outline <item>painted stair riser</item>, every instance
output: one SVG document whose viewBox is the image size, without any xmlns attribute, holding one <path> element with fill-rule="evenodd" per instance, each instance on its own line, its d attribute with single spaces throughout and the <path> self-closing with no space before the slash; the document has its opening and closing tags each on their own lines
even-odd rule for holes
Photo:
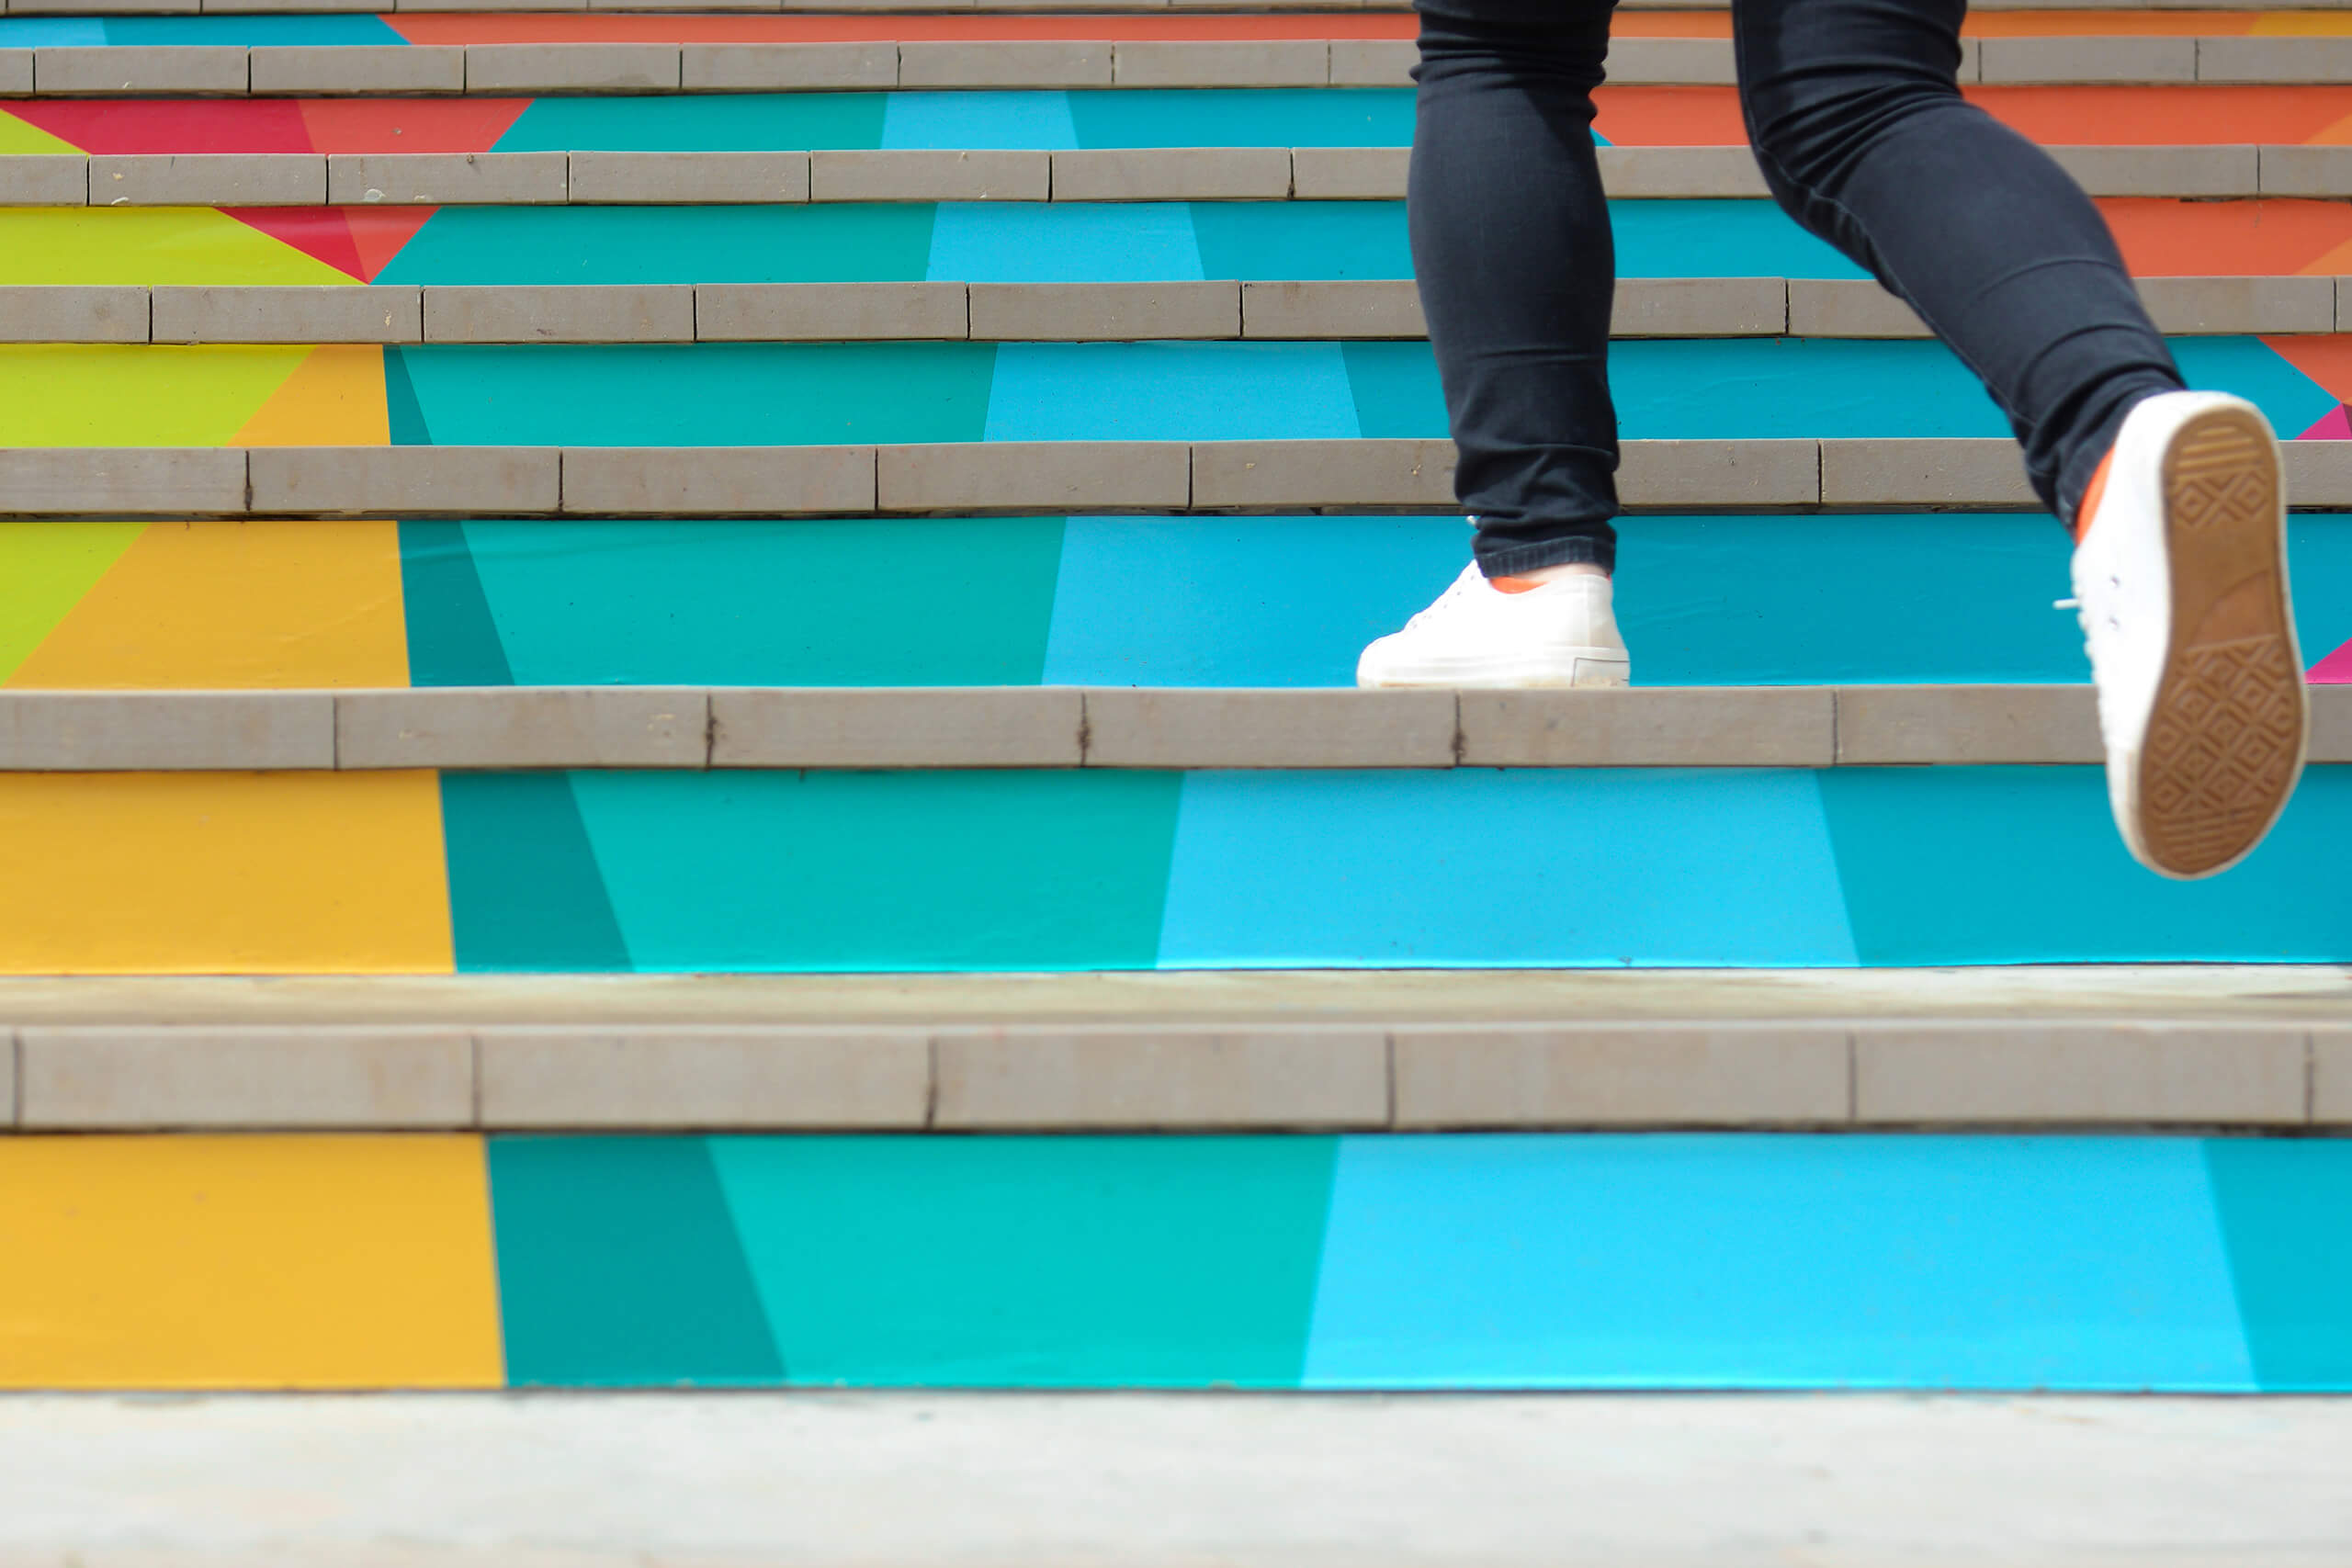
<svg viewBox="0 0 2352 1568">
<path fill-rule="evenodd" d="M 1467 532 L 1455 517 L 1078 517 L 767 522 L 0 524 L 0 581 L 7 583 L 0 680 L 18 689 L 318 688 L 373 685 L 1346 686 L 1361 647 L 1417 612 L 1466 559 Z M 2018 514 L 1860 516 L 1638 516 L 1623 519 L 1616 606 L 1639 686 L 2079 682 L 2085 670 L 2075 619 L 2050 607 L 2068 592 L 2064 537 L 2048 519 Z M 2316 680 L 2340 681 L 2352 629 L 2352 535 L 2334 514 L 2296 515 L 2290 524 L 2301 645 Z"/>
<path fill-rule="evenodd" d="M 2352 1145 L 2333 1140 L 1657 1136 L 1411 1138 L 95 1138 L 0 1141 L 0 1167 L 37 1197 L 2 1219 L 14 1258 L 0 1301 L 24 1329 L 0 1355 L 0 1382 L 21 1387 L 1245 1386 L 1264 1388 L 1914 1387 L 2329 1391 L 2352 1383 L 2346 1277 Z"/>
<path fill-rule="evenodd" d="M 539 448 L 811 448 L 934 444 L 1059 443 L 1065 462 L 1083 464 L 1078 443 L 1442 442 L 1448 424 L 1434 361 L 1425 342 L 999 344 L 979 343 L 302 345 L 0 344 L 0 428 L 8 447 L 413 446 Z M 1622 341 L 1610 357 L 1628 493 L 1644 505 L 1867 503 L 1872 483 L 1887 503 L 2032 504 L 2002 415 L 1957 358 L 1935 341 L 1747 338 Z M 2352 338 L 2332 335 L 2176 338 L 2172 352 L 2189 383 L 2249 397 L 2284 437 L 2342 435 L 2344 393 L 2352 390 Z M 1642 442 L 1977 441 L 1978 467 L 1848 483 L 1767 467 L 1745 485 L 1685 453 L 1671 472 L 1641 468 Z M 1359 494 L 1334 479 L 1290 498 L 1290 505 L 1450 504 L 1451 491 L 1430 468 Z M 2290 451 L 2300 505 L 2343 504 L 2331 487 L 2333 441 L 2313 439 Z M 534 490 L 491 490 L 470 500 L 368 501 L 371 508 L 544 512 Z M 1169 506 L 1169 494 L 1138 474 L 1098 491 L 1093 507 Z M 315 499 L 256 493 L 254 510 L 349 509 L 352 484 Z M 96 502 L 137 510 L 241 511 L 189 491 L 181 502 Z M 1034 508 L 1079 511 L 1091 505 L 1085 487 L 1041 493 Z M 821 489 L 771 498 L 786 512 L 821 512 Z M 742 511 L 713 468 L 707 508 Z M 1174 505 L 1247 505 L 1204 491 L 1174 495 Z M 141 480 L 82 473 L 92 493 Z M 955 500 L 882 502 L 887 510 L 945 508 Z M 463 461 L 446 455 L 401 472 Z"/>
<path fill-rule="evenodd" d="M 0 972 L 159 974 L 1039 970 L 1295 966 L 1817 965 L 2151 961 L 2339 962 L 2352 948 L 2352 910 L 2336 851 L 2352 814 L 2352 771 L 2314 766 L 2276 832 L 2246 865 L 2212 883 L 2165 884 L 2132 863 L 2113 836 L 2101 771 L 2086 767 L 1162 772 L 1105 770 L 870 773 L 0 774 L 0 894 L 44 917 L 0 930 Z M 1464 849 L 1491 840 L 1526 846 L 1508 858 Z M 1575 822 L 1607 823 L 1608 833 L 1564 833 Z"/>
<path fill-rule="evenodd" d="M 919 281 L 991 283 L 1168 282 L 1208 279 L 1404 280 L 1411 275 L 1402 204 L 1378 201 L 800 204 L 786 206 L 257 209 L 0 208 L 0 285 L 333 285 L 519 286 Z M 2110 199 L 2100 204 L 2135 274 L 2146 277 L 2331 274 L 2351 264 L 2352 208 L 2330 201 L 2190 201 Z M 1765 201 L 1675 200 L 1613 203 L 1619 274 L 1627 278 L 1771 276 L 1860 283 L 1861 273 Z"/>
<path fill-rule="evenodd" d="M 0 150 L 23 153 L 379 153 L 854 149 L 1399 148 L 1410 143 L 1411 92 L 1399 88 L 1002 90 L 697 95 L 612 98 L 396 99 L 381 103 L 317 99 L 13 99 L 0 114 Z M 1972 87 L 1968 96 L 2030 138 L 2049 145 L 2107 148 L 2116 168 L 2132 168 L 2133 149 L 2166 149 L 2192 137 L 2215 149 L 2203 178 L 2256 179 L 2256 144 L 2292 151 L 2289 163 L 2324 171 L 2337 155 L 2331 128 L 2352 108 L 2352 88 L 2343 86 Z M 1728 173 L 1745 168 L 1720 150 L 1743 146 L 1747 133 L 1730 88 L 1602 87 L 1597 134 L 1608 147 L 1704 150 L 1707 165 Z"/>
</svg>

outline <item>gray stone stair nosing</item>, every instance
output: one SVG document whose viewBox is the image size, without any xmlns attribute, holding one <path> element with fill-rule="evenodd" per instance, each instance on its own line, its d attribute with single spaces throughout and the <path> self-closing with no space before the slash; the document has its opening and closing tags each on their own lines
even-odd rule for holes
<svg viewBox="0 0 2352 1568">
<path fill-rule="evenodd" d="M 1452 1023 L 1351 1021 L 803 1023 L 0 1024 L 0 1133 L 415 1130 L 1061 1132 L 1615 1130 L 2180 1132 L 2339 1126 L 2352 1121 L 2352 1026 L 2341 1021 L 2229 1022 L 2024 1013 L 2006 1017 L 1888 1016 Z"/>
<path fill-rule="evenodd" d="M 610 686 L 0 693 L 0 772 L 684 770 L 1101 768 L 1149 770 L 1956 766 L 2093 766 L 2104 759 L 2087 685 L 1949 685 L 1654 687 L 1566 691 L 1360 691 L 1350 689 L 968 687 L 736 688 Z M 2312 761 L 2352 763 L 2352 686 L 2311 687 Z"/>
<path fill-rule="evenodd" d="M 721 48 L 696 42 L 559 41 L 458 45 L 39 45 L 7 51 L 0 89 L 51 96 L 182 94 L 202 96 L 390 96 L 413 94 L 630 95 L 840 88 L 1116 90 L 1120 88 L 1408 86 L 1411 39 L 1093 39 L 907 40 L 898 47 L 892 75 L 840 74 L 836 41 L 753 45 L 779 64 L 776 72 L 696 72 L 688 62 Z M 1963 39 L 1959 81 L 1996 85 L 2320 84 L 2342 79 L 2352 48 L 2333 38 L 2082 34 Z M 1736 79 L 1729 39 L 1626 37 L 1613 40 L 1609 75 L 1622 85 L 1729 85 Z M 805 51 L 814 69 L 791 69 L 795 51 Z"/>
<path fill-rule="evenodd" d="M 1072 8 L 1101 14 L 1228 13 L 1240 9 L 1295 15 L 1361 12 L 1398 14 L 1410 10 L 1405 0 L 1278 0 L 1274 4 L 1241 6 L 1235 0 L 1070 0 L 1070 4 L 1040 6 L 1037 0 L 825 0 L 810 5 L 789 0 L 640 0 L 605 4 L 599 0 L 14 0 L 8 14 L 29 16 L 260 14 L 292 12 L 492 12 L 716 11 L 758 13 L 876 9 L 914 13 L 1027 14 L 1042 9 Z M 2152 10 L 2285 11 L 2325 15 L 2350 8 L 2343 0 L 2066 0 L 2065 9 L 2075 11 Z M 1642 0 L 1621 7 L 1631 12 L 1721 12 L 1724 0 Z M 1977 0 L 1974 9 L 1989 11 L 2050 10 L 2052 0 Z"/>
<path fill-rule="evenodd" d="M 1427 333 L 1412 280 L 1233 280 L 1091 283 L 869 283 L 490 286 L 0 286 L 0 341 L 75 343 L 461 344 L 899 341 L 916 338 L 1000 342 L 1222 340 L 1361 341 L 1423 338 Z M 1871 281 L 1724 277 L 1619 279 L 1611 335 L 1620 338 L 1776 336 L 1874 339 L 1927 337 L 1928 329 L 1903 303 Z M 2138 280 L 2156 323 L 2172 335 L 2319 334 L 2336 331 L 2343 281 L 2323 276 L 2174 276 Z"/>
<path fill-rule="evenodd" d="M 1409 150 L 1399 147 L 1267 147 L 1066 150 L 829 149 L 766 152 L 357 153 L 21 154 L 0 165 L 0 197 L 14 205 L 503 205 L 546 203 L 708 205 L 985 199 L 1114 201 L 1212 200 L 1402 200 Z M 2352 197 L 2352 148 L 2211 144 L 2103 146 L 2052 144 L 2047 149 L 2093 196 L 2249 199 L 2262 196 Z M 1602 148 L 1603 187 L 1623 199 L 1764 198 L 1767 193 L 1747 147 L 1736 145 Z M 993 189 L 964 166 L 975 159 L 999 167 Z M 743 171 L 756 164 L 775 164 L 779 177 L 745 183 Z M 124 185 L 123 170 L 144 171 L 144 184 Z M 326 166 L 324 195 L 314 188 L 320 164 Z M 1284 179 L 1274 164 L 1283 157 L 1291 164 Z"/>
<path fill-rule="evenodd" d="M 1453 511 L 1452 445 L 1442 438 L 1320 440 L 964 443 L 854 446 L 582 448 L 468 446 L 371 446 L 0 448 L 0 514 L 27 518 L 312 518 L 982 515 L 1046 512 L 1154 514 L 1419 513 Z M 1631 511 L 2037 511 L 2014 444 L 2000 438 L 1641 439 L 1623 443 L 1621 482 Z M 2352 443 L 2290 441 L 2281 447 L 2290 501 L 2303 510 L 2352 508 Z"/>
</svg>

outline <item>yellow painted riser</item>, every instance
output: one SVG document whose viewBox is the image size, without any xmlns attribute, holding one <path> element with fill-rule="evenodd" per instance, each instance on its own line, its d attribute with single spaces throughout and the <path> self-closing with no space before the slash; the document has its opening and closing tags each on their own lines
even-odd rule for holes
<svg viewBox="0 0 2352 1568">
<path fill-rule="evenodd" d="M 379 773 L 0 774 L 0 974 L 450 973 L 455 963 L 437 775 L 403 770 Z"/>
<path fill-rule="evenodd" d="M 503 1382 L 488 1182 L 482 1140 L 469 1136 L 24 1137 L 0 1141 L 0 1388 L 491 1388 Z"/>
</svg>

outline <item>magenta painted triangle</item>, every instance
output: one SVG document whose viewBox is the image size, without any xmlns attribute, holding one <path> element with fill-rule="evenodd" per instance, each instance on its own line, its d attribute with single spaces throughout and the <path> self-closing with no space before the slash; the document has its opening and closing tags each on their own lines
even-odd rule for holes
<svg viewBox="0 0 2352 1568">
<path fill-rule="evenodd" d="M 2352 641 L 2348 641 L 2312 667 L 2307 678 L 2309 683 L 2352 684 Z"/>
<path fill-rule="evenodd" d="M 2352 412 L 2341 404 L 2300 434 L 2296 439 L 2308 440 L 2352 440 Z"/>
</svg>

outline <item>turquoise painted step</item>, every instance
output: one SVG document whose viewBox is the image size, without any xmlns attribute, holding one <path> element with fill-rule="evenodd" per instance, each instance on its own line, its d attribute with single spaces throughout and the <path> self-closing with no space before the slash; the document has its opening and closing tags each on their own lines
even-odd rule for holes
<svg viewBox="0 0 2352 1568">
<path fill-rule="evenodd" d="M 198 45 L 235 47 L 402 45 L 408 40 L 374 15 L 190 16 L 73 17 L 0 17 L 0 48 Z"/>
<path fill-rule="evenodd" d="M 1357 650 L 1423 606 L 1465 561 L 1470 535 L 1457 517 L 1243 517 L 1232 518 L 1082 517 L 616 523 L 480 522 L 403 525 L 402 550 L 412 678 L 416 684 L 1016 685 L 1332 686 L 1351 684 Z M 1622 520 L 1617 607 L 1641 685 L 2076 682 L 2086 678 L 2075 620 L 2051 604 L 2069 593 L 2064 537 L 2046 516 L 1917 514 L 1836 516 L 1638 516 Z M 2352 521 L 2299 513 L 2290 524 L 2301 642 L 2313 661 L 2352 638 Z"/>
<path fill-rule="evenodd" d="M 1459 1134 L 1444 1136 L 492 1138 L 489 1146 L 507 1368 L 515 1385 L 1108 1386 L 1376 1388 L 1844 1387 L 2283 1392 L 2352 1388 L 2352 1142 L 2122 1137 Z"/>
<path fill-rule="evenodd" d="M 1074 440 L 1197 440 L 1443 436 L 1448 426 L 1430 350 L 1425 343 L 1310 344 L 1215 342 L 1182 344 L 938 344 L 433 346 L 387 350 L 387 372 L 396 388 L 395 443 L 661 446 Z M 2007 421 L 1953 354 L 1934 340 L 1640 340 L 1612 346 L 1610 362 L 1622 435 L 1634 438 L 2006 437 Z M 2283 433 L 2299 434 L 2341 404 L 2256 337 L 2178 339 L 2175 351 L 2191 382 L 2252 398 Z"/>
<path fill-rule="evenodd" d="M 2352 767 L 2312 768 L 2277 831 L 2245 865 L 2211 883 L 2165 884 L 2129 862 L 2109 824 L 2102 772 L 2090 767 L 1910 769 L 1152 773 L 1107 770 L 960 773 L 447 774 L 441 781 L 458 967 L 468 971 L 948 971 L 1294 966 L 1856 965 L 2118 961 L 2340 961 L 2352 953 L 2352 884 L 2340 874 L 2352 820 Z"/>
<path fill-rule="evenodd" d="M 1403 146 L 1410 143 L 1413 116 L 1411 89 L 1258 89 L 931 91 L 546 98 L 535 102 L 496 143 L 496 150 L 788 150 L 827 148 L 1062 149 L 1175 146 Z"/>
<path fill-rule="evenodd" d="M 821 204 L 771 207 L 446 208 L 436 212 L 379 276 L 384 283 L 466 284 L 665 283 L 859 280 L 1057 281 L 1403 278 L 1412 276 L 1402 202 L 1313 202 Z M 1766 201 L 1696 200 L 1612 202 L 1619 273 L 1626 276 L 1776 276 L 1858 279 L 1865 275 Z"/>
</svg>

